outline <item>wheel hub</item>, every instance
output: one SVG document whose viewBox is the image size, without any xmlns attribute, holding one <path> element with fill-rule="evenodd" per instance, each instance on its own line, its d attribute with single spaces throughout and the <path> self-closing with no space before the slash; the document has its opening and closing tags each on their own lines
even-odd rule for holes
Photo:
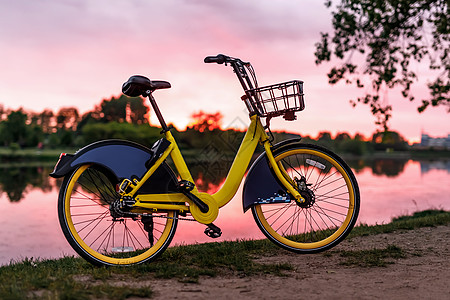
<svg viewBox="0 0 450 300">
<path fill-rule="evenodd" d="M 300 191 L 299 190 L 300 194 L 305 200 L 304 202 L 300 202 L 298 201 L 296 202 L 299 207 L 305 208 L 309 208 L 313 206 L 315 202 L 315 196 L 313 192 L 309 189 L 305 189 L 307 190 Z"/>
<path fill-rule="evenodd" d="M 314 192 L 310 189 L 307 187 L 313 185 L 311 184 L 306 183 L 306 178 L 302 175 L 300 179 L 296 178 L 294 178 L 295 183 L 296 181 L 298 191 L 305 201 L 304 202 L 296 201 L 297 205 L 302 208 L 309 208 L 313 206 L 315 202 L 315 197 Z"/>
<path fill-rule="evenodd" d="M 130 197 L 124 197 L 114 200 L 110 205 L 110 213 L 114 220 L 119 219 L 125 217 L 129 217 L 134 218 L 135 214 L 129 212 L 135 202 L 135 200 Z"/>
</svg>

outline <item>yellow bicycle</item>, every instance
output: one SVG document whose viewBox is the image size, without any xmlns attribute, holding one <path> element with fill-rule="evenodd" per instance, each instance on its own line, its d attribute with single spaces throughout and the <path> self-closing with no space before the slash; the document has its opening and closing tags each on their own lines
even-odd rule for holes
<svg viewBox="0 0 450 300">
<path fill-rule="evenodd" d="M 133 265 L 153 260 L 168 247 L 175 233 L 179 220 L 192 219 L 206 225 L 205 233 L 212 238 L 221 236 L 221 230 L 213 224 L 221 207 L 225 206 L 234 196 L 246 172 L 258 144 L 263 145 L 265 151 L 255 161 L 248 171 L 243 190 L 243 204 L 244 212 L 250 209 L 257 224 L 263 233 L 272 241 L 283 248 L 298 253 L 313 253 L 331 248 L 344 239 L 354 226 L 359 212 L 360 198 L 357 182 L 349 166 L 334 153 L 319 146 L 301 143 L 301 138 L 286 140 L 273 145 L 269 126 L 271 118 L 282 116 L 287 120 L 295 120 L 295 113 L 304 109 L 303 82 L 296 80 L 258 88 L 254 70 L 250 63 L 221 54 L 204 58 L 204 62 L 230 65 L 246 93 L 242 98 L 249 112 L 250 124 L 223 185 L 215 194 L 199 192 L 171 131 L 171 127 L 167 126 L 153 96 L 153 92 L 160 89 L 170 88 L 170 83 L 163 81 L 153 81 L 143 76 L 131 76 L 121 89 L 126 96 L 147 96 L 161 125 L 163 137 L 150 148 L 125 140 L 109 140 L 96 142 L 79 150 L 74 154 L 62 154 L 51 176 L 65 177 L 59 193 L 58 212 L 61 227 L 66 238 L 76 252 L 91 263 L 98 265 Z M 175 168 L 175 173 L 167 162 L 170 158 Z"/>
</svg>

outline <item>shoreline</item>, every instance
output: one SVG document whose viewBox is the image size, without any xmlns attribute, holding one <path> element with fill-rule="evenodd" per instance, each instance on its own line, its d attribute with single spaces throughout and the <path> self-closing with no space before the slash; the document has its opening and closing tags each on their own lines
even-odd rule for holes
<svg viewBox="0 0 450 300">
<path fill-rule="evenodd" d="M 355 155 L 347 153 L 335 152 L 344 159 L 353 160 L 359 159 L 363 160 L 384 159 L 401 159 L 424 160 L 450 159 L 450 150 L 408 150 L 410 151 L 387 152 L 381 151 L 370 153 L 366 153 L 362 155 Z M 14 150 L 4 147 L 0 147 L 0 163 L 6 162 L 25 161 L 48 161 L 52 160 L 56 163 L 61 153 L 74 153 L 80 149 L 76 148 L 44 149 L 28 148 Z M 198 155 L 201 151 L 201 149 L 181 149 L 182 154 L 188 159 L 196 158 L 198 161 Z M 224 154 L 232 159 L 235 153 L 225 151 Z"/>
</svg>

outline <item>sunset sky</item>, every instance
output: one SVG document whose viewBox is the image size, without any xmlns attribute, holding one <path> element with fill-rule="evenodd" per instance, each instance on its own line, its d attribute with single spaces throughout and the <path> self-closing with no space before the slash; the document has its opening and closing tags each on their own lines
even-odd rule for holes
<svg viewBox="0 0 450 300">
<path fill-rule="evenodd" d="M 287 122 L 282 119 L 272 121 L 273 128 L 315 136 L 320 131 L 359 133 L 370 136 L 376 128 L 368 106 L 360 105 L 353 109 L 348 100 L 361 95 L 362 91 L 347 85 L 329 86 L 326 74 L 332 64 L 315 66 L 314 44 L 319 41 L 320 32 L 331 31 L 331 11 L 325 8 L 322 0 L 246 0 L 105 0 L 0 0 L 0 102 L 6 108 L 16 109 L 20 107 L 35 111 L 50 108 L 56 112 L 60 107 L 77 106 L 82 113 L 90 110 L 103 99 L 120 95 L 122 83 L 131 75 L 138 74 L 171 82 L 172 88 L 154 94 L 167 121 L 182 129 L 188 124 L 190 114 L 201 109 L 207 112 L 221 111 L 224 116 L 223 126 L 241 127 L 249 122 L 240 97 L 243 92 L 230 68 L 202 62 L 205 56 L 221 53 L 251 61 L 257 73 L 260 86 L 296 79 L 304 80 L 306 108 L 295 122 Z M 434 136 L 446 136 L 450 131 L 450 119 L 444 107 L 427 109 L 425 113 L 419 115 L 416 109 L 422 96 L 426 97 L 427 67 L 418 65 L 414 68 L 420 78 L 420 86 L 415 86 L 416 102 L 412 103 L 402 98 L 397 91 L 384 95 L 394 108 L 391 128 L 400 132 L 409 140 L 418 140 L 422 131 Z M 151 117 L 152 124 L 157 121 Z"/>
</svg>

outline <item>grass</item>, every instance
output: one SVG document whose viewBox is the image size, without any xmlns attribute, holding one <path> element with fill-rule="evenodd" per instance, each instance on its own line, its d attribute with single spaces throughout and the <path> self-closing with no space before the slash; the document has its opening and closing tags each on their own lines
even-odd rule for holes
<svg viewBox="0 0 450 300">
<path fill-rule="evenodd" d="M 398 230 L 411 230 L 422 227 L 431 227 L 440 225 L 444 225 L 450 223 L 450 212 L 442 210 L 424 210 L 426 211 L 417 212 L 410 216 L 405 216 L 394 218 L 389 224 L 369 225 L 363 224 L 358 226 L 353 229 L 349 236 L 350 238 L 356 236 L 362 236 L 385 233 L 391 233 Z"/>
<path fill-rule="evenodd" d="M 275 255 L 279 248 L 266 240 L 226 242 L 179 246 L 170 248 L 163 254 L 161 258 L 152 263 L 137 266 L 134 271 L 140 274 L 144 274 L 153 273 L 156 278 L 177 278 L 183 281 L 196 282 L 199 275 L 204 275 L 213 277 L 224 273 L 237 274 L 241 276 L 249 276 L 259 274 L 270 274 L 282 276 L 284 271 L 291 270 L 291 266 L 287 264 L 261 264 L 254 261 L 254 258 L 261 255 Z"/>
<path fill-rule="evenodd" d="M 86 299 L 93 297 L 102 297 L 107 295 L 109 299 L 125 299 L 129 297 L 150 297 L 153 292 L 149 286 L 138 286 L 139 279 L 152 277 L 157 278 L 177 278 L 180 282 L 197 283 L 199 276 L 208 276 L 212 277 L 223 274 L 237 274 L 241 276 L 250 276 L 258 274 L 270 274 L 283 277 L 283 272 L 292 270 L 292 266 L 288 264 L 262 264 L 254 261 L 254 257 L 261 255 L 275 255 L 279 249 L 266 240 L 254 241 L 228 242 L 179 246 L 170 248 L 155 262 L 130 267 L 116 268 L 94 267 L 80 258 L 67 257 L 57 260 L 43 260 L 27 259 L 22 262 L 0 267 L 0 299 L 23 299 L 31 296 L 39 298 Z M 137 283 L 135 287 L 117 285 L 124 276 L 128 278 L 134 278 Z"/>
<path fill-rule="evenodd" d="M 0 267 L 0 299 L 23 299 L 27 298 L 48 299 L 83 299 L 98 298 L 119 299 L 147 297 L 152 297 L 152 288 L 145 283 L 145 278 L 174 278 L 182 282 L 193 283 L 198 282 L 199 276 L 207 276 L 211 277 L 223 275 L 251 276 L 268 274 L 276 276 L 286 276 L 286 272 L 293 270 L 292 264 L 284 263 L 260 263 L 255 260 L 259 257 L 275 256 L 282 250 L 267 240 L 251 240 L 178 246 L 167 249 L 160 258 L 151 263 L 123 268 L 114 268 L 94 267 L 80 258 L 66 257 L 56 260 L 42 260 L 30 258 L 23 261 Z M 450 223 L 450 213 L 442 210 L 431 210 L 417 213 L 411 216 L 395 218 L 391 223 L 373 226 L 363 225 L 354 228 L 349 238 L 356 236 L 364 236 L 382 233 L 389 233 L 400 230 L 409 230 L 421 227 L 444 225 Z M 343 259 L 343 264 L 348 266 L 369 267 L 383 267 L 410 254 L 393 244 L 383 249 L 348 251 L 336 251 Z M 127 284 L 120 284 L 127 279 Z M 129 284 L 134 280 L 137 284 Z M 331 255 L 329 251 L 324 255 Z"/>
<path fill-rule="evenodd" d="M 97 268 L 90 266 L 79 258 L 66 257 L 58 260 L 38 260 L 28 259 L 20 263 L 13 264 L 0 268 L 0 299 L 7 299 L 44 298 L 53 299 L 88 299 L 92 297 L 97 297 L 101 298 L 107 295 L 109 299 L 125 299 L 132 296 L 137 297 L 150 297 L 152 293 L 151 288 L 147 286 L 139 287 L 119 286 L 106 283 L 105 280 L 112 276 L 112 271 L 105 268 Z M 85 277 L 86 280 L 73 280 L 77 278 Z"/>
</svg>

